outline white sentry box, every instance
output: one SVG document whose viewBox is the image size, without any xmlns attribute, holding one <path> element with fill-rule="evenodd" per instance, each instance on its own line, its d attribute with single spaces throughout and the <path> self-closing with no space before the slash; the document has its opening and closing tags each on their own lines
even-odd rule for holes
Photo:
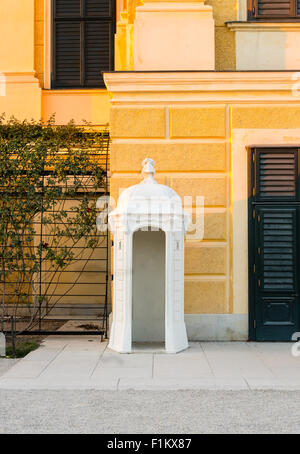
<svg viewBox="0 0 300 454">
<path fill-rule="evenodd" d="M 186 349 L 188 345 L 184 316 L 184 236 L 190 221 L 190 215 L 183 211 L 181 200 L 177 193 L 169 187 L 157 183 L 154 178 L 154 160 L 147 158 L 143 161 L 143 181 L 124 190 L 118 200 L 117 208 L 109 214 L 109 224 L 114 236 L 114 281 L 113 304 L 113 319 L 110 333 L 109 348 L 121 353 L 131 353 L 133 343 L 164 343 L 166 352 L 175 353 Z"/>
</svg>

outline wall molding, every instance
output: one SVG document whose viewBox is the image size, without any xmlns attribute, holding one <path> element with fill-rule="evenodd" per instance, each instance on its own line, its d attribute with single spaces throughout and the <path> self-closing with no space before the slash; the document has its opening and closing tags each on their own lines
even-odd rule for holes
<svg viewBox="0 0 300 454">
<path fill-rule="evenodd" d="M 8 84 L 32 84 L 40 86 L 39 85 L 39 80 L 38 80 L 36 72 L 32 71 L 9 72 L 6 71 L 2 72 L 1 71 L 1 76 L 5 79 L 5 83 Z"/>
<path fill-rule="evenodd" d="M 247 32 L 251 31 L 256 32 L 256 31 L 269 32 L 283 32 L 300 31 L 300 22 L 262 22 L 232 21 L 230 22 L 226 22 L 227 27 L 232 31 L 239 32 L 247 31 Z"/>
<path fill-rule="evenodd" d="M 300 100 L 293 92 L 295 85 L 295 71 L 248 71 L 234 72 L 196 71 L 126 72 L 110 72 L 103 75 L 107 87 L 112 96 L 111 100 L 112 104 L 141 105 L 190 103 L 190 105 L 201 102 L 220 104 L 225 102 L 236 103 L 275 103 L 286 102 L 299 104 Z"/>
<path fill-rule="evenodd" d="M 52 57 L 52 0 L 44 0 L 44 89 L 51 89 L 51 79 Z"/>
</svg>

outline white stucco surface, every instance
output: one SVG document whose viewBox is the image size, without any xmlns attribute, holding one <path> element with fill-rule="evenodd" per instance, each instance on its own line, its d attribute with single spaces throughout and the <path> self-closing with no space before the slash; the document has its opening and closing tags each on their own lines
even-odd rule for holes
<svg viewBox="0 0 300 454">
<path fill-rule="evenodd" d="M 214 23 L 212 8 L 200 0 L 192 2 L 187 1 L 179 2 L 147 2 L 143 5 L 136 8 L 136 19 L 134 23 L 134 70 L 214 70 L 215 66 Z"/>
<path fill-rule="evenodd" d="M 247 22 L 245 18 L 245 22 L 234 22 L 228 23 L 228 27 L 235 33 L 236 41 L 236 70 L 297 70 L 300 66 L 300 24 L 296 22 L 292 23 L 264 22 Z"/>
</svg>

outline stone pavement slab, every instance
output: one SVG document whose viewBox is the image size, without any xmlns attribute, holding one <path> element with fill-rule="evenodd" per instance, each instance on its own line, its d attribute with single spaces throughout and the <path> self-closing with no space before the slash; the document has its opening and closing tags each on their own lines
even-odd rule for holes
<svg viewBox="0 0 300 454">
<path fill-rule="evenodd" d="M 287 391 L 300 390 L 300 380 L 295 378 L 275 378 L 271 379 L 255 378 L 250 378 L 246 380 L 250 390 L 283 390 Z"/>
<path fill-rule="evenodd" d="M 171 378 L 175 377 L 179 379 L 202 378 L 210 378 L 214 377 L 213 372 L 202 350 L 195 353 L 180 353 L 176 355 L 154 355 L 154 359 L 153 378 Z"/>
<path fill-rule="evenodd" d="M 59 379 L 49 381 L 48 377 L 46 378 L 40 378 L 39 380 L 33 379 L 22 379 L 22 383 L 20 385 L 20 380 L 11 378 L 2 378 L 0 386 L 0 391 L 4 389 L 25 390 L 92 390 L 96 389 L 101 390 L 112 390 L 116 391 L 118 388 L 119 379 L 108 378 L 104 378 L 101 380 L 85 380 L 79 379 L 63 378 L 59 377 Z"/>
<path fill-rule="evenodd" d="M 101 343 L 98 336 L 49 336 L 40 347 L 18 362 L 0 377 L 0 389 L 68 389 L 72 390 L 93 389 L 119 390 L 126 389 L 149 390 L 189 390 L 295 390 L 300 389 L 300 357 L 294 357 L 291 351 L 292 343 L 215 342 L 191 342 L 189 350 L 176 354 L 166 354 L 160 348 L 157 352 L 154 348 L 143 350 L 140 346 L 135 353 L 123 355 L 110 350 L 105 342 Z"/>
<path fill-rule="evenodd" d="M 9 378 L 13 378 L 21 380 L 25 378 L 37 378 L 48 365 L 48 361 L 44 361 L 38 360 L 40 361 L 31 360 L 29 361 L 20 361 L 14 366 L 5 373 L 2 377 Z"/>
<path fill-rule="evenodd" d="M 148 368 L 132 367 L 111 367 L 113 368 L 105 367 L 98 367 L 94 372 L 91 378 L 94 382 L 97 380 L 101 381 L 104 378 L 113 378 L 117 379 L 126 378 L 147 378 L 152 379 L 152 369 Z"/>
<path fill-rule="evenodd" d="M 253 350 L 251 343 L 241 342 L 227 342 L 225 343 L 212 342 L 208 343 L 203 343 L 203 349 L 207 359 L 216 377 L 225 378 L 235 378 L 239 377 L 248 378 L 252 377 L 269 378 L 274 378 L 274 374 L 264 361 L 259 350 Z M 289 351 L 288 355 L 291 356 Z"/>
<path fill-rule="evenodd" d="M 0 376 L 4 374 L 5 373 L 19 361 L 19 359 L 4 358 L 0 358 Z"/>
<path fill-rule="evenodd" d="M 210 378 L 183 378 L 178 378 L 159 379 L 157 378 L 151 379 L 145 379 L 131 378 L 129 379 L 121 378 L 118 385 L 119 390 L 131 389 L 134 390 L 196 390 L 200 389 L 205 390 L 215 390 L 219 389 L 226 390 L 249 390 L 249 387 L 243 378 L 226 379 Z"/>
</svg>

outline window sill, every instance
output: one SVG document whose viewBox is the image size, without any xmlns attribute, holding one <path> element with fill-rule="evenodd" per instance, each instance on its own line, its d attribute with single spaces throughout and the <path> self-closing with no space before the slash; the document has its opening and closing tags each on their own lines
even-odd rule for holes
<svg viewBox="0 0 300 454">
<path fill-rule="evenodd" d="M 86 94 L 98 94 L 107 93 L 107 89 L 105 88 L 49 88 L 45 88 L 44 87 L 43 92 L 49 94 L 61 94 L 59 95 L 66 94 L 72 94 L 70 95 L 79 94 L 83 95 Z"/>
<path fill-rule="evenodd" d="M 227 27 L 232 31 L 259 31 L 268 32 L 268 31 L 272 32 L 276 31 L 280 32 L 295 31 L 300 31 L 300 22 L 269 22 L 247 21 L 243 22 L 239 21 L 232 21 L 230 22 L 226 22 Z"/>
</svg>

